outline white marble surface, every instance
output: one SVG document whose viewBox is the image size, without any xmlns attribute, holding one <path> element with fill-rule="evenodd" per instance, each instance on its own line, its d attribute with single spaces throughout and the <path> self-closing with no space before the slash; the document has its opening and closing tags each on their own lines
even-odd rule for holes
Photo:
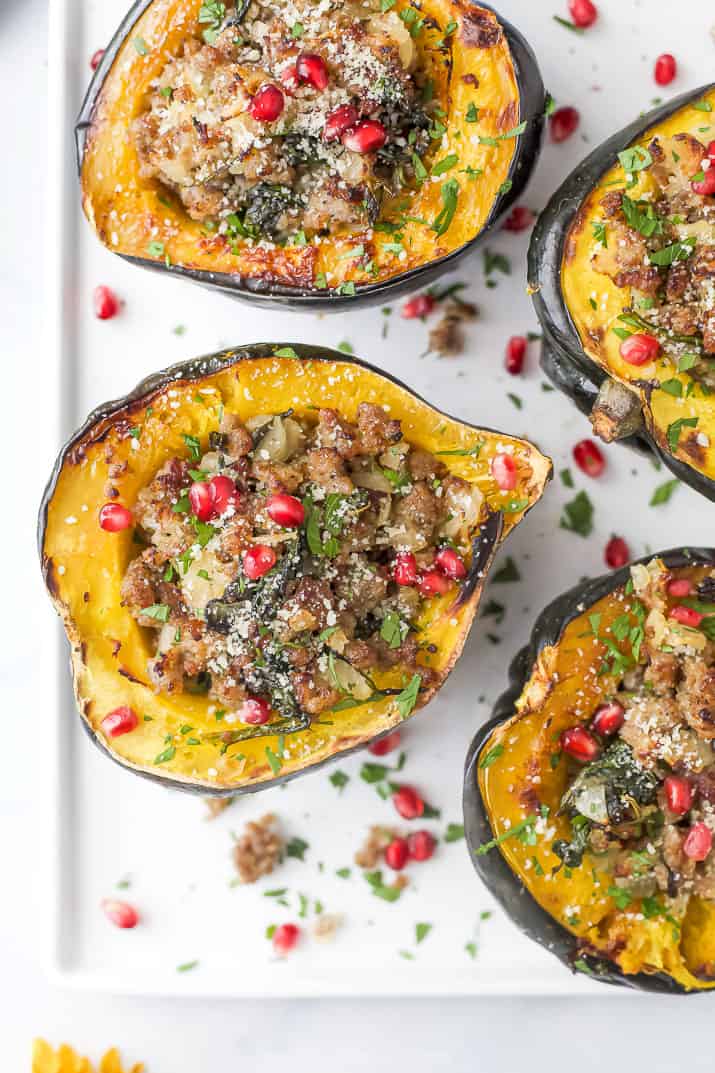
<svg viewBox="0 0 715 1073">
<path fill-rule="evenodd" d="M 673 1000 L 619 996 L 617 1030 L 615 999 L 464 999 L 248 1001 L 164 1000 L 62 992 L 46 983 L 41 966 L 45 916 L 52 893 L 46 889 L 41 846 L 48 800 L 40 793 L 44 770 L 43 735 L 54 713 L 34 708 L 31 681 L 42 675 L 43 653 L 32 648 L 33 625 L 47 614 L 34 555 L 34 511 L 55 442 L 32 424 L 31 396 L 39 389 L 37 370 L 42 367 L 44 202 L 46 172 L 44 152 L 46 13 L 44 0 L 2 0 L 0 7 L 0 69 L 6 154 L 0 178 L 4 255 L 0 264 L 0 308 L 3 312 L 5 378 L 3 575 L 7 626 L 0 656 L 3 719 L 4 778 L 0 781 L 0 830 L 3 866 L 0 887 L 0 1068 L 8 1073 L 29 1070 L 29 1047 L 33 1035 L 70 1040 L 95 1057 L 110 1042 L 120 1042 L 127 1059 L 145 1058 L 149 1073 L 178 1073 L 243 1068 L 248 1061 L 269 1073 L 290 1062 L 293 1070 L 348 1073 L 409 1067 L 415 1073 L 445 1068 L 511 1073 L 528 1065 L 531 1070 L 602 1069 L 606 1061 L 619 1070 L 636 1067 L 664 1073 L 677 1069 L 712 1070 L 710 1035 L 712 998 Z M 697 35 L 698 71 L 685 70 L 676 90 L 704 77 L 701 57 L 715 48 L 706 39 L 714 15 L 706 0 L 690 0 L 679 9 L 679 22 L 656 35 L 651 28 L 663 16 L 672 21 L 672 7 L 659 1 L 603 0 L 611 31 L 605 25 L 600 47 L 608 51 L 607 77 L 623 77 L 623 96 L 630 111 L 648 103 L 646 70 L 655 51 L 668 48 L 681 58 L 693 54 L 688 41 Z M 583 83 L 600 79 L 598 37 L 581 51 L 564 31 L 548 26 L 560 0 L 514 0 L 503 6 L 540 44 L 540 59 L 548 84 L 564 104 L 574 100 L 585 109 Z M 639 69 L 638 93 L 625 84 L 627 70 Z M 593 95 L 587 107 L 598 110 L 598 97 Z M 537 178 L 539 198 L 548 186 Z"/>
</svg>

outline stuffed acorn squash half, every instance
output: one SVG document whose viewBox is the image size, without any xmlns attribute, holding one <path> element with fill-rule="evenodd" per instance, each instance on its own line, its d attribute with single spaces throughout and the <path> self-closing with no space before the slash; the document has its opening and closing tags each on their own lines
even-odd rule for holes
<svg viewBox="0 0 715 1073">
<path fill-rule="evenodd" d="M 670 551 L 574 588 L 547 607 L 538 620 L 529 646 L 513 661 L 510 688 L 498 701 L 492 721 L 475 737 L 467 762 L 464 798 L 466 835 L 477 872 L 517 925 L 568 965 L 605 981 L 660 992 L 690 992 L 715 987 L 715 658 L 715 551 L 707 548 Z"/>
<path fill-rule="evenodd" d="M 529 254 L 529 283 L 545 335 L 544 370 L 591 418 L 595 432 L 605 440 L 626 439 L 649 446 L 678 477 L 711 499 L 715 499 L 715 157 L 715 89 L 710 85 L 675 99 L 639 119 L 591 154 L 555 193 L 535 228 Z"/>
<path fill-rule="evenodd" d="M 348 305 L 355 295 L 377 301 L 424 284 L 448 268 L 520 195 L 537 157 L 543 119 L 544 90 L 533 54 L 517 31 L 488 8 L 468 0 L 427 0 L 414 6 L 406 0 L 235 0 L 139 0 L 122 22 L 95 75 L 76 126 L 84 211 L 106 247 L 141 265 L 183 276 L 237 296 L 326 309 Z"/>
<path fill-rule="evenodd" d="M 433 697 L 455 664 L 475 613 L 488 568 L 501 541 L 541 496 L 552 465 L 532 444 L 452 419 L 373 367 L 322 348 L 263 344 L 232 350 L 173 367 L 142 382 L 129 396 L 97 409 L 61 453 L 44 499 L 40 521 L 40 551 L 46 584 L 70 639 L 75 692 L 83 723 L 97 744 L 126 767 L 171 784 L 216 793 L 250 789 L 299 773 L 387 732 Z"/>
</svg>

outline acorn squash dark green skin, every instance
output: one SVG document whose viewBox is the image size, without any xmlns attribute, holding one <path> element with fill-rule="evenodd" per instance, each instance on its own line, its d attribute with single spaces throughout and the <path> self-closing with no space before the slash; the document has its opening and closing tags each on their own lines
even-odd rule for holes
<svg viewBox="0 0 715 1073">
<path fill-rule="evenodd" d="M 618 153 L 647 129 L 667 118 L 681 107 L 701 97 L 711 86 L 705 85 L 680 95 L 641 116 L 612 136 L 586 157 L 554 193 L 537 220 L 528 250 L 528 286 L 543 333 L 541 368 L 558 389 L 572 400 L 583 413 L 589 414 L 607 374 L 584 351 L 564 300 L 561 284 L 561 271 L 565 241 L 575 217 L 584 199 L 613 163 Z M 644 428 L 643 432 L 620 441 L 640 451 L 653 453 L 674 475 L 709 499 L 715 502 L 715 482 L 661 448 Z"/>
<path fill-rule="evenodd" d="M 261 279 L 250 280 L 222 273 L 212 273 L 120 254 L 124 259 L 141 267 L 188 280 L 262 308 L 271 306 L 297 311 L 341 312 L 361 306 L 382 305 L 430 284 L 455 268 L 458 262 L 474 249 L 519 200 L 530 178 L 539 156 L 543 134 L 546 93 L 534 52 L 522 34 L 489 4 L 479 3 L 497 14 L 510 48 L 519 90 L 519 122 L 528 121 L 527 129 L 519 136 L 508 176 L 511 187 L 497 197 L 480 232 L 469 241 L 446 256 L 380 283 L 356 286 L 356 295 L 346 296 L 329 289 L 323 290 L 294 288 Z M 136 0 L 123 19 L 108 45 L 89 85 L 74 128 L 78 175 L 81 171 L 86 136 L 100 90 L 118 52 L 137 21 L 153 0 Z"/>
<path fill-rule="evenodd" d="M 513 717 L 516 703 L 529 678 L 538 655 L 545 647 L 557 644 L 566 626 L 604 596 L 628 581 L 629 566 L 578 584 L 558 597 L 541 612 L 534 625 L 529 643 L 517 653 L 509 668 L 509 686 L 496 702 L 490 719 L 477 733 L 471 743 L 466 757 L 463 796 L 465 837 L 473 865 L 481 880 L 512 921 L 525 935 L 545 948 L 574 973 L 586 971 L 575 967 L 575 960 L 586 965 L 592 978 L 614 985 L 652 993 L 682 995 L 696 993 L 685 989 L 665 973 L 626 975 L 612 962 L 579 951 L 576 937 L 559 923 L 539 905 L 509 866 L 497 847 L 480 857 L 475 854 L 480 845 L 493 839 L 494 835 L 479 788 L 477 773 L 480 752 L 495 728 Z M 715 548 L 679 548 L 655 553 L 668 567 L 675 568 L 700 563 L 715 564 Z M 647 563 L 654 558 L 652 554 L 635 562 Z"/>
<path fill-rule="evenodd" d="M 148 376 L 124 397 L 102 404 L 94 410 L 61 449 L 42 497 L 38 516 L 37 537 L 39 558 L 45 584 L 53 600 L 56 595 L 56 579 L 45 553 L 45 538 L 48 521 L 48 511 L 64 462 L 93 429 L 93 441 L 101 441 L 106 433 L 106 422 L 122 411 L 129 411 L 172 382 L 197 380 L 210 376 L 229 365 L 256 358 L 266 358 L 285 348 L 292 350 L 296 358 L 317 362 L 351 364 L 370 371 L 391 382 L 434 410 L 424 399 L 397 378 L 365 361 L 328 348 L 296 343 L 275 342 L 252 344 L 181 362 Z M 504 534 L 504 514 L 491 508 L 472 542 L 472 559 L 467 575 L 459 584 L 459 591 L 454 604 L 455 609 L 478 599 L 485 583 L 487 574 Z M 111 751 L 85 720 L 81 719 L 81 723 L 95 745 L 113 761 L 137 774 L 168 787 L 206 796 L 231 796 L 259 791 L 267 785 L 260 783 L 232 788 L 191 785 L 158 772 L 140 769 L 123 762 L 122 758 Z M 304 773 L 300 770 L 272 778 L 268 786 L 290 781 Z M 340 759 L 365 748 L 364 743 L 339 752 Z M 335 761 L 336 755 L 310 765 L 311 771 Z M 374 741 L 393 732 L 395 727 L 387 727 L 383 732 L 374 734 L 370 740 Z M 459 419 L 459 424 L 489 432 L 487 428 Z M 550 460 L 545 460 L 549 467 L 544 483 L 551 478 Z M 455 663 L 458 654 L 454 654 L 449 667 Z"/>
</svg>

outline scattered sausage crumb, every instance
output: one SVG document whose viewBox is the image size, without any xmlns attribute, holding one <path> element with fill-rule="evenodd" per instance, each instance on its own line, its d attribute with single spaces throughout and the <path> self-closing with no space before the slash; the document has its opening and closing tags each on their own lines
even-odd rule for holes
<svg viewBox="0 0 715 1073">
<path fill-rule="evenodd" d="M 478 315 L 478 309 L 474 304 L 451 297 L 445 306 L 442 318 L 429 333 L 429 351 L 434 352 L 443 357 L 452 357 L 460 354 L 464 351 L 465 340 L 462 326 L 464 322 L 475 320 Z"/>
<path fill-rule="evenodd" d="M 233 851 L 234 862 L 241 882 L 245 884 L 253 883 L 261 877 L 270 874 L 283 857 L 283 840 L 277 828 L 277 817 L 273 814 L 267 814 L 257 821 L 249 821 L 237 841 Z"/>
<path fill-rule="evenodd" d="M 235 800 L 233 797 L 227 797 L 208 797 L 204 799 L 208 814 L 205 818 L 210 821 L 216 818 L 226 810 Z"/>
<path fill-rule="evenodd" d="M 372 826 L 369 830 L 366 839 L 360 849 L 355 853 L 354 860 L 358 867 L 366 869 L 373 869 L 381 862 L 386 848 L 399 834 L 394 829 L 381 826 Z"/>
<path fill-rule="evenodd" d="M 342 926 L 343 918 L 340 914 L 333 914 L 321 913 L 314 922 L 312 928 L 313 937 L 320 942 L 328 942 L 333 940 L 337 931 Z"/>
</svg>

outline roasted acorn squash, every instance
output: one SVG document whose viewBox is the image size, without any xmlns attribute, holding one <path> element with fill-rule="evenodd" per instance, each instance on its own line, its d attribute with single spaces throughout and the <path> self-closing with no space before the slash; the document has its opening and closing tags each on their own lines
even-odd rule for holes
<svg viewBox="0 0 715 1073">
<path fill-rule="evenodd" d="M 687 311 L 688 301 L 676 292 L 674 271 L 687 270 L 697 227 L 714 228 L 711 195 L 704 198 L 708 223 L 694 225 L 686 211 L 665 221 L 656 203 L 663 187 L 656 184 L 652 171 L 662 166 L 656 146 L 662 146 L 671 170 L 685 169 L 689 176 L 675 174 L 668 192 L 676 199 L 688 190 L 691 168 L 702 166 L 686 156 L 682 135 L 694 136 L 704 148 L 715 138 L 715 90 L 712 85 L 684 94 L 641 117 L 609 139 L 585 159 L 555 192 L 536 225 L 529 250 L 529 285 L 544 334 L 543 367 L 554 383 L 590 416 L 595 432 L 607 441 L 621 439 L 651 450 L 681 479 L 709 498 L 715 500 L 715 411 L 709 379 L 713 361 L 700 331 L 690 336 L 678 330 L 678 319 Z M 671 324 L 662 321 L 656 334 L 670 355 L 663 352 L 648 364 L 628 364 L 619 351 L 628 335 L 651 331 L 645 321 L 659 305 L 658 319 L 671 300 L 674 319 Z M 618 205 L 607 202 L 626 194 L 631 227 L 625 227 Z M 667 249 L 656 250 L 658 261 L 645 260 L 641 246 L 668 243 Z M 635 256 L 627 263 L 630 238 Z"/>
<path fill-rule="evenodd" d="M 39 546 L 46 585 L 70 639 L 75 692 L 83 723 L 95 742 L 123 766 L 171 785 L 219 794 L 257 788 L 290 777 L 386 733 L 401 721 L 394 698 L 405 686 L 399 668 L 375 676 L 376 686 L 388 693 L 359 706 L 345 707 L 305 729 L 279 737 L 271 727 L 253 727 L 264 735 L 246 740 L 223 736 L 206 696 L 183 692 L 174 697 L 156 693 L 147 680 L 149 635 L 121 604 L 120 585 L 128 563 L 138 555 L 131 528 L 119 533 L 105 533 L 98 523 L 98 508 L 105 498 L 107 481 L 131 509 L 137 494 L 167 460 L 186 450 L 187 442 L 205 445 L 224 411 L 246 420 L 253 415 L 286 411 L 309 416 L 316 407 L 335 407 L 346 420 L 352 420 L 361 401 L 389 408 L 390 417 L 401 420 L 406 439 L 426 451 L 440 454 L 449 471 L 478 486 L 483 495 L 476 526 L 469 529 L 472 551 L 466 574 L 455 593 L 426 601 L 419 614 L 420 661 L 427 660 L 433 674 L 429 685 L 412 699 L 421 708 L 440 687 L 457 660 L 476 611 L 488 568 L 502 540 L 540 497 L 551 472 L 551 462 L 528 442 L 484 430 L 444 415 L 391 377 L 360 361 L 323 348 L 304 345 L 257 344 L 182 363 L 148 378 L 126 397 L 98 408 L 62 450 L 44 497 L 39 521 Z M 139 725 L 129 733 L 108 738 L 101 727 L 102 718 L 125 704 L 139 716 Z M 516 459 L 517 484 L 511 492 L 501 492 L 491 474 L 490 461 L 505 450 Z"/>
<path fill-rule="evenodd" d="M 562 732 L 574 727 L 595 726 L 591 716 L 614 694 L 616 649 L 625 655 L 618 672 L 623 673 L 634 644 L 641 645 L 641 635 L 616 628 L 630 616 L 637 631 L 630 567 L 575 586 L 546 607 L 536 622 L 529 644 L 516 656 L 510 668 L 510 686 L 497 702 L 491 719 L 476 735 L 467 757 L 463 798 L 466 836 L 472 861 L 480 877 L 519 929 L 558 957 L 567 967 L 606 982 L 654 992 L 683 993 L 715 987 L 715 903 L 691 893 L 685 911 L 655 888 L 655 897 L 629 895 L 614 877 L 607 847 L 581 849 L 581 863 L 570 868 L 565 851 L 576 830 L 562 796 L 579 766 L 562 752 Z M 694 585 L 715 566 L 715 549 L 679 549 L 657 554 L 666 569 L 666 578 L 687 579 Z M 601 737 L 601 749 L 605 752 L 610 739 Z M 642 559 L 640 570 L 654 558 Z"/>
<path fill-rule="evenodd" d="M 384 198 L 376 227 L 351 225 L 333 232 L 329 240 L 297 230 L 295 241 L 258 242 L 216 226 L 216 220 L 192 219 L 177 196 L 155 178 L 143 177 L 132 128 L 169 59 L 180 55 L 187 39 L 199 45 L 216 37 L 210 16 L 239 25 L 249 4 L 203 4 L 198 0 L 138 0 L 121 23 L 95 73 L 77 122 L 76 133 L 84 212 L 103 243 L 112 251 L 140 265 L 167 272 L 261 304 L 272 301 L 298 308 L 313 306 L 332 310 L 357 301 L 376 302 L 422 285 L 447 270 L 520 197 L 536 160 L 541 137 L 545 95 L 535 58 L 521 35 L 489 8 L 467 0 L 428 0 L 414 8 L 405 0 L 374 8 L 379 18 L 390 16 L 416 55 L 433 146 L 424 150 L 424 164 L 408 153 L 407 167 L 417 171 L 400 195 Z M 211 130 L 193 116 L 198 138 L 211 139 Z M 172 168 L 178 167 L 182 152 L 177 151 Z"/>
</svg>

